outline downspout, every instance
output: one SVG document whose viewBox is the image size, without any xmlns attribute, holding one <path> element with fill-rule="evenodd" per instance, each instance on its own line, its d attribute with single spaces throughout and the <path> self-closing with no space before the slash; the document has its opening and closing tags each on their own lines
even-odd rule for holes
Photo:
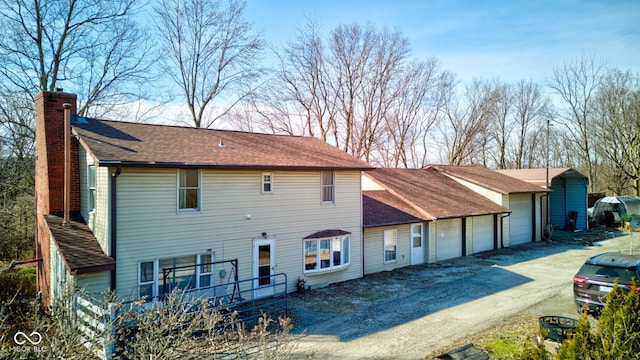
<svg viewBox="0 0 640 360">
<path fill-rule="evenodd" d="M 467 255 L 466 253 L 467 239 L 466 222 L 467 218 L 466 217 L 462 217 L 461 222 L 461 227 L 462 248 L 462 252 L 461 256 L 463 257 Z"/>
<path fill-rule="evenodd" d="M 500 218 L 500 242 L 501 248 L 504 248 L 504 240 L 503 242 L 504 236 L 504 225 L 503 220 L 511 215 L 511 212 L 510 212 L 505 215 L 502 215 Z"/>
<path fill-rule="evenodd" d="M 111 175 L 110 204 L 111 204 L 110 213 L 110 228 L 111 232 L 110 241 L 111 256 L 116 263 L 117 237 L 117 221 L 116 217 L 117 211 L 117 195 L 116 197 L 117 183 L 116 179 L 121 173 L 121 168 L 119 165 Z M 116 275 L 117 263 L 111 271 L 111 291 L 115 291 L 116 287 Z"/>
<path fill-rule="evenodd" d="M 499 249 L 498 248 L 498 215 L 496 214 L 494 214 L 493 219 L 493 225 L 494 229 L 493 234 L 493 250 Z"/>
<path fill-rule="evenodd" d="M 64 129 L 63 133 L 64 139 L 64 175 L 63 198 L 63 227 L 70 226 L 70 186 L 71 178 L 70 174 L 71 168 L 70 161 L 71 163 L 71 148 L 70 150 L 71 142 L 71 127 L 70 123 L 71 115 L 71 109 L 74 105 L 67 103 L 63 103 L 64 125 L 63 123 Z"/>
<path fill-rule="evenodd" d="M 535 196 L 536 198 L 536 193 L 532 193 L 531 195 L 532 213 L 532 222 L 531 226 L 532 234 L 532 242 L 536 243 L 536 223 L 535 225 L 536 219 L 536 210 L 535 212 L 536 205 Z"/>
<path fill-rule="evenodd" d="M 363 225 L 362 228 L 362 242 L 361 240 L 362 246 L 362 253 L 361 257 L 362 261 L 362 276 L 360 277 L 364 277 L 365 275 L 365 244 L 364 231 L 365 227 Z M 362 216 L 361 219 L 362 221 Z"/>
</svg>

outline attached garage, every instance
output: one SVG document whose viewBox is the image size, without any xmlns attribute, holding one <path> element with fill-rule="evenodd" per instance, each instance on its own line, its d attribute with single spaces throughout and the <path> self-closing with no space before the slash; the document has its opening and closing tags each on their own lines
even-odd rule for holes
<svg viewBox="0 0 640 360">
<path fill-rule="evenodd" d="M 542 201 L 550 191 L 533 184 L 493 170 L 478 166 L 456 166 L 434 165 L 432 167 L 489 200 L 510 210 L 510 214 L 498 220 L 499 245 L 506 247 L 541 240 L 542 217 L 541 206 Z"/>
<path fill-rule="evenodd" d="M 463 255 L 462 250 L 462 222 L 460 218 L 453 219 L 439 220 L 434 222 L 433 224 L 436 235 L 435 248 L 436 246 L 436 261 L 444 260 L 459 257 Z"/>
<path fill-rule="evenodd" d="M 512 211 L 512 214 L 509 218 L 509 224 L 510 246 L 533 242 L 533 229 L 532 222 L 534 218 L 533 215 L 533 201 L 530 194 L 511 194 L 509 197 L 509 206 Z"/>
<path fill-rule="evenodd" d="M 494 249 L 494 215 L 482 216 L 473 217 L 469 220 L 472 222 L 472 252 L 477 253 Z"/>
<path fill-rule="evenodd" d="M 508 209 L 471 190 L 432 168 L 422 169 L 378 169 L 364 173 L 362 183 L 363 199 L 364 255 L 364 268 L 366 274 L 427 262 L 433 262 L 455 258 L 482 251 L 493 249 L 495 239 L 499 239 L 499 230 L 494 224 L 494 219 L 509 213 Z M 396 234 L 395 241 L 386 241 L 385 234 Z M 387 253 L 392 254 L 396 248 L 396 256 L 387 258 Z"/>
</svg>

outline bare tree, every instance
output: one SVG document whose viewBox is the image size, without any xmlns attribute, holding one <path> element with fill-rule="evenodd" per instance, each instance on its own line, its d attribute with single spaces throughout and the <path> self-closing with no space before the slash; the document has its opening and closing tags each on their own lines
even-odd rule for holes
<svg viewBox="0 0 640 360">
<path fill-rule="evenodd" d="M 385 120 L 387 137 L 382 139 L 388 148 L 388 155 L 383 165 L 393 167 L 401 166 L 419 168 L 427 165 L 427 141 L 429 132 L 434 126 L 444 104 L 444 94 L 451 85 L 452 75 L 445 71 L 441 71 L 439 62 L 434 58 L 423 61 L 413 61 L 406 66 L 395 85 L 397 89 L 389 110 L 385 115 Z"/>
<path fill-rule="evenodd" d="M 294 125 L 306 135 L 316 136 L 366 161 L 384 163 L 383 157 L 395 151 L 395 145 L 389 147 L 386 141 L 393 138 L 401 142 L 400 137 L 408 135 L 408 128 L 403 135 L 398 133 L 392 136 L 388 133 L 391 123 L 397 131 L 398 116 L 405 116 L 404 120 L 415 123 L 419 112 L 430 97 L 431 88 L 440 74 L 436 61 L 408 64 L 409 49 L 407 40 L 397 30 L 377 29 L 372 25 L 341 25 L 332 31 L 327 41 L 323 41 L 317 22 L 309 20 L 299 31 L 297 38 L 288 44 L 281 54 L 281 66 L 278 70 L 275 85 L 267 87 L 269 94 L 260 104 L 267 107 L 276 106 L 279 110 L 268 112 L 281 119 L 272 125 Z M 404 115 L 399 112 L 403 102 L 414 102 L 412 110 L 403 109 Z M 417 86 L 425 86 L 424 91 Z M 263 112 L 262 107 L 255 112 Z"/>
<path fill-rule="evenodd" d="M 495 79 L 494 90 L 494 98 L 495 102 L 490 114 L 491 118 L 489 131 L 491 138 L 495 143 L 496 147 L 496 152 L 493 156 L 493 160 L 496 164 L 497 168 L 504 169 L 508 167 L 507 160 L 507 150 L 513 130 L 514 126 L 513 122 L 511 118 L 514 95 L 512 86 Z"/>
<path fill-rule="evenodd" d="M 473 163 L 479 159 L 482 159 L 486 144 L 486 132 L 495 104 L 495 92 L 490 82 L 475 79 L 472 83 L 466 86 L 463 94 L 451 96 L 447 101 L 442 118 L 439 124 L 449 164 L 454 165 L 460 165 Z"/>
<path fill-rule="evenodd" d="M 317 136 L 326 142 L 330 134 L 333 134 L 336 126 L 336 95 L 331 89 L 331 75 L 327 71 L 327 50 L 321 36 L 319 24 L 310 18 L 298 31 L 297 37 L 284 48 L 280 68 L 277 73 L 278 83 L 268 88 L 271 100 L 266 102 L 280 101 L 280 104 L 270 103 L 280 110 L 280 117 L 286 117 L 288 122 L 301 122 L 303 127 L 302 135 Z"/>
<path fill-rule="evenodd" d="M 597 135 L 592 143 L 596 145 L 598 152 L 606 161 L 614 178 L 607 182 L 609 186 L 617 184 L 615 188 L 608 188 L 618 194 L 630 187 L 634 194 L 640 195 L 640 76 L 617 70 L 611 70 L 604 76 L 600 87 L 594 100 L 595 104 L 594 131 Z"/>
<path fill-rule="evenodd" d="M 216 120 L 225 115 L 248 94 L 253 91 L 252 85 L 261 73 L 256 66 L 256 62 L 263 46 L 260 36 L 252 33 L 251 26 L 242 16 L 247 3 L 242 0 L 230 0 L 226 2 L 219 0 L 161 0 L 155 8 L 158 19 L 156 26 L 164 55 L 163 67 L 165 72 L 179 88 L 187 104 L 194 126 L 207 128 L 211 127 Z M 217 105 L 218 109 L 211 109 Z"/>
<path fill-rule="evenodd" d="M 580 160 L 580 168 L 586 169 L 590 184 L 590 191 L 594 192 L 597 180 L 595 151 L 592 147 L 590 130 L 592 118 L 594 114 L 593 99 L 601 80 L 604 64 L 603 60 L 597 60 L 595 56 L 585 54 L 579 59 L 572 63 L 565 63 L 563 67 L 555 68 L 552 78 L 547 80 L 546 84 L 559 95 L 568 107 L 565 111 L 560 113 L 563 124 L 567 129 L 566 135 L 576 144 Z"/>
<path fill-rule="evenodd" d="M 0 25 L 4 30 L 4 35 L 0 41 L 0 76 L 3 80 L 2 92 L 4 96 L 32 96 L 39 91 L 54 91 L 62 85 L 81 94 L 83 100 L 78 112 L 82 115 L 89 114 L 91 108 L 118 100 L 129 99 L 134 95 L 129 85 L 149 80 L 151 61 L 147 61 L 150 46 L 142 30 L 134 23 L 133 18 L 138 7 L 137 0 L 97 1 L 87 0 L 43 1 L 0 0 Z"/>
<path fill-rule="evenodd" d="M 550 115 L 551 107 L 549 99 L 543 96 L 540 84 L 530 81 L 520 80 L 515 87 L 513 100 L 514 102 L 514 117 L 518 134 L 516 141 L 514 167 L 517 169 L 532 167 L 531 158 L 530 153 L 540 138 L 540 130 L 546 128 L 544 120 Z"/>
</svg>

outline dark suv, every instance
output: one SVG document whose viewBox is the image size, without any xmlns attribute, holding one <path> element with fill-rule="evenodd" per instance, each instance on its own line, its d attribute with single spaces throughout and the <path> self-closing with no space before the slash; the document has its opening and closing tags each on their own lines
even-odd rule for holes
<svg viewBox="0 0 640 360">
<path fill-rule="evenodd" d="M 574 297 L 575 302 L 580 312 L 584 309 L 584 304 L 588 304 L 588 311 L 600 312 L 604 304 L 605 297 L 610 293 L 617 278 L 619 286 L 626 290 L 631 288 L 632 279 L 640 279 L 639 269 L 640 261 L 640 255 L 628 255 L 615 252 L 608 252 L 588 258 L 575 276 L 573 281 Z"/>
</svg>

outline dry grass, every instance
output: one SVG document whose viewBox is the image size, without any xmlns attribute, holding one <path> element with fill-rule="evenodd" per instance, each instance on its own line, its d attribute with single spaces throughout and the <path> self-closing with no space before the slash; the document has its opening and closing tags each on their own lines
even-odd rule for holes
<svg viewBox="0 0 640 360">
<path fill-rule="evenodd" d="M 526 312 L 523 312 L 511 318 L 500 322 L 485 330 L 458 340 L 451 345 L 443 348 L 425 358 L 425 360 L 438 360 L 437 356 L 448 352 L 467 344 L 472 343 L 478 346 L 488 355 L 490 359 L 512 359 L 514 355 L 521 352 L 524 344 L 528 339 L 535 336 L 538 330 L 538 317 Z"/>
</svg>

